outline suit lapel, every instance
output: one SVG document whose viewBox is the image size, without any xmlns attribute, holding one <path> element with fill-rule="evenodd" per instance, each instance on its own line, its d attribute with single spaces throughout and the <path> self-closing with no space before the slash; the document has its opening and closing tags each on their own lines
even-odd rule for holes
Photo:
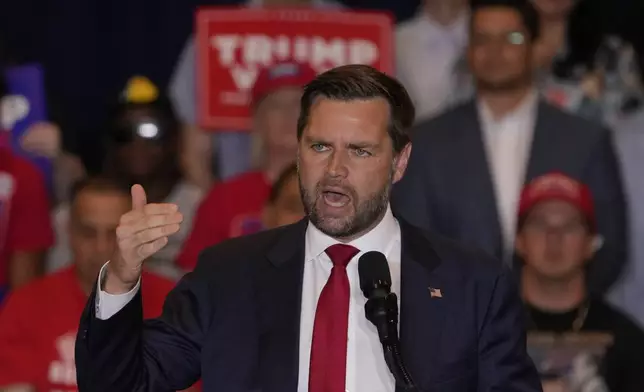
<svg viewBox="0 0 644 392">
<path fill-rule="evenodd" d="M 256 299 L 260 333 L 258 371 L 260 390 L 264 392 L 296 392 L 298 383 L 301 298 L 303 277 L 305 236 L 307 221 L 303 220 L 298 223 L 283 228 L 275 244 L 267 255 L 268 260 L 263 262 L 256 277 L 257 286 Z"/>
<path fill-rule="evenodd" d="M 428 371 L 431 367 L 432 357 L 441 354 L 436 351 L 441 345 L 441 338 L 446 317 L 446 304 L 449 299 L 432 297 L 430 289 L 440 289 L 445 286 L 441 278 L 432 272 L 440 263 L 440 259 L 424 236 L 417 230 L 400 219 L 402 246 L 401 269 L 401 294 L 400 329 L 401 349 L 406 366 L 411 373 L 418 387 L 431 383 L 431 375 Z M 402 388 L 397 388 L 397 392 L 402 392 Z"/>
<path fill-rule="evenodd" d="M 571 159 L 571 146 L 575 147 L 579 136 L 576 132 L 570 132 L 566 129 L 567 123 L 566 117 L 562 115 L 560 110 L 543 101 L 539 102 L 536 124 L 525 178 L 526 183 L 539 176 L 552 171 L 575 172 L 583 170 L 582 166 L 578 168 L 575 165 L 576 159 Z"/>
<path fill-rule="evenodd" d="M 502 241 L 496 201 L 496 195 L 485 145 L 485 141 L 475 101 L 471 101 L 463 108 L 468 112 L 460 117 L 462 123 L 455 127 L 454 132 L 459 132 L 462 136 L 454 139 L 458 141 L 458 147 L 464 159 L 457 160 L 456 164 L 461 166 L 459 171 L 467 181 L 458 180 L 467 188 L 458 193 L 464 195 L 467 201 L 462 204 L 464 208 L 463 213 L 471 218 L 464 220 L 477 219 L 475 231 L 479 237 L 477 244 L 496 244 L 494 249 L 485 249 L 499 256 L 502 249 Z"/>
<path fill-rule="evenodd" d="M 550 124 L 549 117 L 547 113 L 549 108 L 544 102 L 539 101 L 534 130 L 527 167 L 525 172 L 524 185 L 537 176 L 544 173 L 545 166 L 552 156 L 552 150 L 559 144 L 552 141 L 556 138 L 556 131 L 557 127 Z"/>
</svg>

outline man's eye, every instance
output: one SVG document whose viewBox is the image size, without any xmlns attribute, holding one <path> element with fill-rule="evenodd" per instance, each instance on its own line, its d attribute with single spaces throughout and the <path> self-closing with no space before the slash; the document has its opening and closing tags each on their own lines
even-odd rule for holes
<svg viewBox="0 0 644 392">
<path fill-rule="evenodd" d="M 370 152 L 364 149 L 361 149 L 359 148 L 355 150 L 355 154 L 360 157 L 367 157 L 372 155 Z"/>
<path fill-rule="evenodd" d="M 317 152 L 322 152 L 328 150 L 328 147 L 322 144 L 316 143 L 311 146 L 312 149 Z"/>
</svg>

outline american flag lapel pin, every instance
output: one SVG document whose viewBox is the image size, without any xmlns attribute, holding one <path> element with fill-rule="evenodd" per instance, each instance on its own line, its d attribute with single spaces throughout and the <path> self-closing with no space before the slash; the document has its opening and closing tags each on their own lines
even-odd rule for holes
<svg viewBox="0 0 644 392">
<path fill-rule="evenodd" d="M 433 298 L 442 298 L 442 293 L 440 289 L 429 287 L 430 297 Z"/>
</svg>

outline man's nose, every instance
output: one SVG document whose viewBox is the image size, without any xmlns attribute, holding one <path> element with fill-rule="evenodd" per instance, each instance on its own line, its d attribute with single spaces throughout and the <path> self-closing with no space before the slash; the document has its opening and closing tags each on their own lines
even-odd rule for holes
<svg viewBox="0 0 644 392">
<path fill-rule="evenodd" d="M 328 174 L 333 177 L 346 177 L 348 173 L 346 162 L 347 156 L 346 152 L 336 149 L 330 156 L 327 171 Z"/>
</svg>

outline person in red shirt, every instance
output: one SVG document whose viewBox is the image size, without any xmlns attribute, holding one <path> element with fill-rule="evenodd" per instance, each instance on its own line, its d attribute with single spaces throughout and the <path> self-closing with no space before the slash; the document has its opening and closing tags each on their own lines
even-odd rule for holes
<svg viewBox="0 0 644 392">
<path fill-rule="evenodd" d="M 186 270 L 192 270 L 196 264 L 198 255 L 205 248 L 233 237 L 253 233 L 262 229 L 262 211 L 271 191 L 272 184 L 284 169 L 295 161 L 297 149 L 297 122 L 299 115 L 299 103 L 304 86 L 316 76 L 316 72 L 307 65 L 298 63 L 281 63 L 261 70 L 252 91 L 253 130 L 261 138 L 263 158 L 261 170 L 249 172 L 213 186 L 202 202 L 195 216 L 191 234 L 187 238 L 177 260 L 177 264 Z"/>
<path fill-rule="evenodd" d="M 5 81 L 0 77 L 0 293 L 16 288 L 42 274 L 47 250 L 54 244 L 54 236 L 51 223 L 49 197 L 45 180 L 37 168 L 28 161 L 14 154 L 11 149 L 9 129 L 12 125 L 7 117 L 11 112 L 11 97 L 8 93 Z"/>
<path fill-rule="evenodd" d="M 44 179 L 38 169 L 25 159 L 12 153 L 7 142 L 8 132 L 0 131 L 5 141 L 0 141 L 0 287 L 5 287 L 10 290 L 17 288 L 42 274 L 47 250 L 54 244 L 54 236 L 51 223 L 49 198 Z"/>
<path fill-rule="evenodd" d="M 77 391 L 74 359 L 75 339 L 78 322 L 103 263 L 111 257 L 116 245 L 116 231 L 121 215 L 130 210 L 130 198 L 129 189 L 114 181 L 104 178 L 92 178 L 81 181 L 72 191 L 71 210 L 69 226 L 69 236 L 75 264 L 53 274 L 36 280 L 10 293 L 0 313 L 0 391 L 23 384 L 39 392 L 66 392 Z M 144 302 L 143 318 L 159 317 L 167 293 L 173 288 L 173 282 L 145 272 L 145 283 L 142 287 Z M 31 226 L 32 231 L 40 229 Z"/>
</svg>

